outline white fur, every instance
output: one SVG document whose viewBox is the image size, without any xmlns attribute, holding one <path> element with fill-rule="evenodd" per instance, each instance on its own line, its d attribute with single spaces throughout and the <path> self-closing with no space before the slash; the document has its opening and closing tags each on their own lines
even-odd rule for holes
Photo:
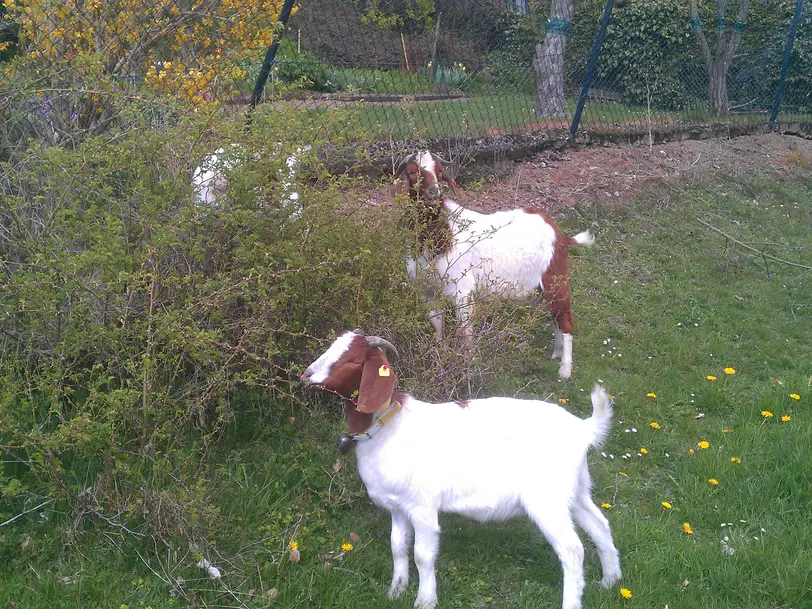
<svg viewBox="0 0 812 609">
<path fill-rule="evenodd" d="M 593 416 L 583 421 L 557 405 L 543 401 L 506 398 L 475 399 L 464 405 L 454 403 L 430 404 L 406 395 L 400 411 L 369 441 L 357 444 L 356 450 L 359 472 L 371 499 L 392 514 L 391 540 L 394 569 L 389 595 L 394 599 L 405 591 L 409 579 L 408 550 L 414 535 L 414 556 L 420 579 L 415 607 L 435 607 L 437 600 L 434 567 L 439 544 L 439 512 L 451 512 L 482 522 L 503 520 L 526 514 L 538 526 L 560 558 L 564 572 L 563 609 L 580 609 L 583 586 L 583 548 L 572 519 L 596 544 L 603 571 L 603 585 L 608 587 L 621 579 L 619 559 L 606 518 L 591 500 L 586 455 L 589 447 L 599 445 L 610 431 L 612 408 L 606 391 L 597 384 L 592 392 Z M 335 362 L 346 349 L 345 339 L 356 336 L 348 332 L 308 369 L 302 379 L 322 383 L 329 374 L 328 360 Z"/>
<path fill-rule="evenodd" d="M 204 207 L 217 208 L 225 199 L 229 188 L 227 174 L 238 166 L 244 156 L 243 148 L 237 144 L 231 144 L 227 152 L 225 148 L 218 148 L 215 153 L 207 156 L 193 172 L 192 181 L 196 204 Z M 283 206 L 291 206 L 291 217 L 297 217 L 302 211 L 298 204 L 299 194 L 293 188 L 293 183 L 300 160 L 297 154 L 308 152 L 313 148 L 310 144 L 296 149 L 296 154 L 289 155 L 285 161 L 288 168 L 287 175 L 280 168 L 281 192 L 280 200 Z"/>
<path fill-rule="evenodd" d="M 307 380 L 314 384 L 319 384 L 325 381 L 329 373 L 330 369 L 341 357 L 348 349 L 353 339 L 356 335 L 352 332 L 345 332 L 334 341 L 325 353 L 324 353 L 307 368 Z"/>
</svg>

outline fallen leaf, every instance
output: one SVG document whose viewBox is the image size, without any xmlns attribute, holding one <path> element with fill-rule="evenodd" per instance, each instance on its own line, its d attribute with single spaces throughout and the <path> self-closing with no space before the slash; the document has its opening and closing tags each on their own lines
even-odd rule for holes
<svg viewBox="0 0 812 609">
<path fill-rule="evenodd" d="M 693 417 L 695 418 L 693 419 L 701 419 L 705 417 L 705 414 L 703 413 L 699 413 Z"/>
<path fill-rule="evenodd" d="M 332 568 L 332 563 L 328 562 L 325 562 L 324 565 L 325 568 L 328 569 Z"/>
<path fill-rule="evenodd" d="M 689 581 L 690 580 L 686 579 L 682 582 L 683 587 L 687 587 L 689 585 Z"/>
<path fill-rule="evenodd" d="M 267 595 L 269 599 L 269 600 L 273 600 L 277 598 L 279 594 L 279 592 L 277 588 L 272 588 L 268 590 Z"/>
<path fill-rule="evenodd" d="M 21 550 L 25 550 L 28 546 L 30 542 L 30 536 L 26 535 L 20 545 Z"/>
<path fill-rule="evenodd" d="M 296 548 L 290 548 L 289 555 L 289 561 L 291 562 L 298 563 L 300 560 L 300 553 L 298 549 Z"/>
<path fill-rule="evenodd" d="M 353 544 L 358 543 L 359 539 L 360 541 L 360 537 L 357 533 L 353 532 L 352 531 L 349 535 L 350 539 Z"/>
<path fill-rule="evenodd" d="M 333 471 L 337 473 L 341 470 L 342 464 L 341 460 L 337 459 L 335 463 L 334 463 L 332 467 Z"/>
</svg>

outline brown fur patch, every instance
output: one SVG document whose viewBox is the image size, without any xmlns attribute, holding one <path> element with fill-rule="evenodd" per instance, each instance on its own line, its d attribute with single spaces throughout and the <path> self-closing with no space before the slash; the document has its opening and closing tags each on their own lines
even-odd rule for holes
<svg viewBox="0 0 812 609">
<path fill-rule="evenodd" d="M 454 400 L 454 403 L 461 407 L 462 408 L 467 408 L 469 405 L 469 401 L 465 400 Z"/>
<path fill-rule="evenodd" d="M 542 275 L 541 280 L 543 288 L 543 302 L 556 321 L 561 332 L 567 334 L 572 334 L 573 328 L 573 318 L 571 310 L 571 299 L 568 266 L 568 246 L 573 240 L 562 232 L 551 218 L 542 211 L 527 207 L 523 210 L 529 214 L 539 215 L 553 228 L 556 238 L 553 254 L 550 264 Z"/>
</svg>

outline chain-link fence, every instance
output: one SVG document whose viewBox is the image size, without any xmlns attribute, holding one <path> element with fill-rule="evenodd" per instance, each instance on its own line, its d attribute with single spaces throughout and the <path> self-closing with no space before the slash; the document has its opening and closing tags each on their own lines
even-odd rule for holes
<svg viewBox="0 0 812 609">
<path fill-rule="evenodd" d="M 3 146 L 14 148 L 33 139 L 61 145 L 120 127 L 130 113 L 153 117 L 157 125 L 171 115 L 216 107 L 228 113 L 248 109 L 266 58 L 267 82 L 255 90 L 275 111 L 355 126 L 358 139 L 418 141 L 511 134 L 559 137 L 568 129 L 591 133 L 641 133 L 716 125 L 767 124 L 779 92 L 783 93 L 775 121 L 809 121 L 812 113 L 812 18 L 801 0 L 744 0 L 700 3 L 695 0 L 618 1 L 609 16 L 604 0 L 304 0 L 292 6 L 291 17 L 281 24 L 286 0 L 72 0 L 58 6 L 46 0 L 3 0 L 0 63 L 7 81 L 2 94 Z M 779 78 L 790 33 L 794 36 L 784 81 Z M 595 44 L 603 15 L 609 23 L 599 50 Z M 580 126 L 572 124 L 582 90 L 584 106 Z M 590 56 L 595 59 L 589 88 L 584 87 Z M 276 40 L 274 54 L 265 51 Z"/>
</svg>

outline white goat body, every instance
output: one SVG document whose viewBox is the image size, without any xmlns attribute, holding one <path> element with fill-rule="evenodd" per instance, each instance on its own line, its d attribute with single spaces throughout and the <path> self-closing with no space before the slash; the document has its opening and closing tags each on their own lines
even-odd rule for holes
<svg viewBox="0 0 812 609">
<path fill-rule="evenodd" d="M 359 472 L 372 500 L 392 514 L 391 540 L 394 566 L 390 597 L 398 597 L 408 585 L 408 547 L 414 534 L 414 555 L 420 578 L 415 607 L 434 607 L 437 601 L 434 567 L 439 543 L 439 512 L 452 512 L 483 522 L 528 515 L 540 529 L 559 556 L 564 572 L 563 609 L 580 609 L 583 586 L 583 546 L 575 530 L 573 519 L 595 543 L 601 560 L 604 586 L 610 586 L 621 578 L 620 565 L 607 520 L 591 499 L 586 456 L 588 448 L 602 442 L 611 427 L 612 408 L 606 390 L 596 385 L 592 392 L 593 416 L 582 421 L 556 404 L 535 400 L 495 398 L 437 404 L 426 403 L 406 394 L 393 392 L 394 379 L 389 379 L 390 387 L 370 405 L 364 387 L 376 381 L 374 369 L 381 376 L 389 361 L 375 348 L 364 347 L 365 338 L 349 331 L 337 339 L 326 353 L 309 366 L 302 379 L 349 398 L 360 390 L 357 405 L 347 402 L 351 430 L 363 413 L 385 408 L 390 400 L 401 403 L 400 410 L 367 441 L 356 444 Z M 366 423 L 356 430 L 362 436 Z"/>
<path fill-rule="evenodd" d="M 595 242 L 589 230 L 568 238 L 546 215 L 530 210 L 520 209 L 484 214 L 464 208 L 451 198 L 444 198 L 441 202 L 451 235 L 450 247 L 437 253 L 426 246 L 419 259 L 407 261 L 407 271 L 413 280 L 421 270 L 434 268 L 440 276 L 443 294 L 453 302 L 466 342 L 470 342 L 470 320 L 475 292 L 495 294 L 505 298 L 526 296 L 540 289 L 554 318 L 555 345 L 552 356 L 560 360 L 559 377 L 570 378 L 572 363 L 572 319 L 568 270 L 568 248 L 570 244 L 590 245 Z M 430 316 L 438 336 L 442 337 L 442 312 L 435 310 Z"/>
<path fill-rule="evenodd" d="M 216 149 L 214 153 L 206 156 L 199 166 L 193 171 L 192 182 L 196 204 L 203 207 L 216 208 L 224 201 L 229 189 L 228 174 L 235 169 L 243 162 L 248 159 L 259 160 L 258 154 L 246 155 L 243 147 L 238 144 L 232 144 L 227 148 L 223 147 Z M 296 149 L 296 153 L 288 155 L 286 159 L 287 171 L 280 167 L 279 178 L 281 182 L 281 193 L 279 200 L 284 207 L 291 207 L 292 217 L 297 217 L 301 212 L 298 192 L 293 188 L 297 169 L 300 163 L 300 155 L 309 152 L 312 148 L 311 144 Z"/>
</svg>

